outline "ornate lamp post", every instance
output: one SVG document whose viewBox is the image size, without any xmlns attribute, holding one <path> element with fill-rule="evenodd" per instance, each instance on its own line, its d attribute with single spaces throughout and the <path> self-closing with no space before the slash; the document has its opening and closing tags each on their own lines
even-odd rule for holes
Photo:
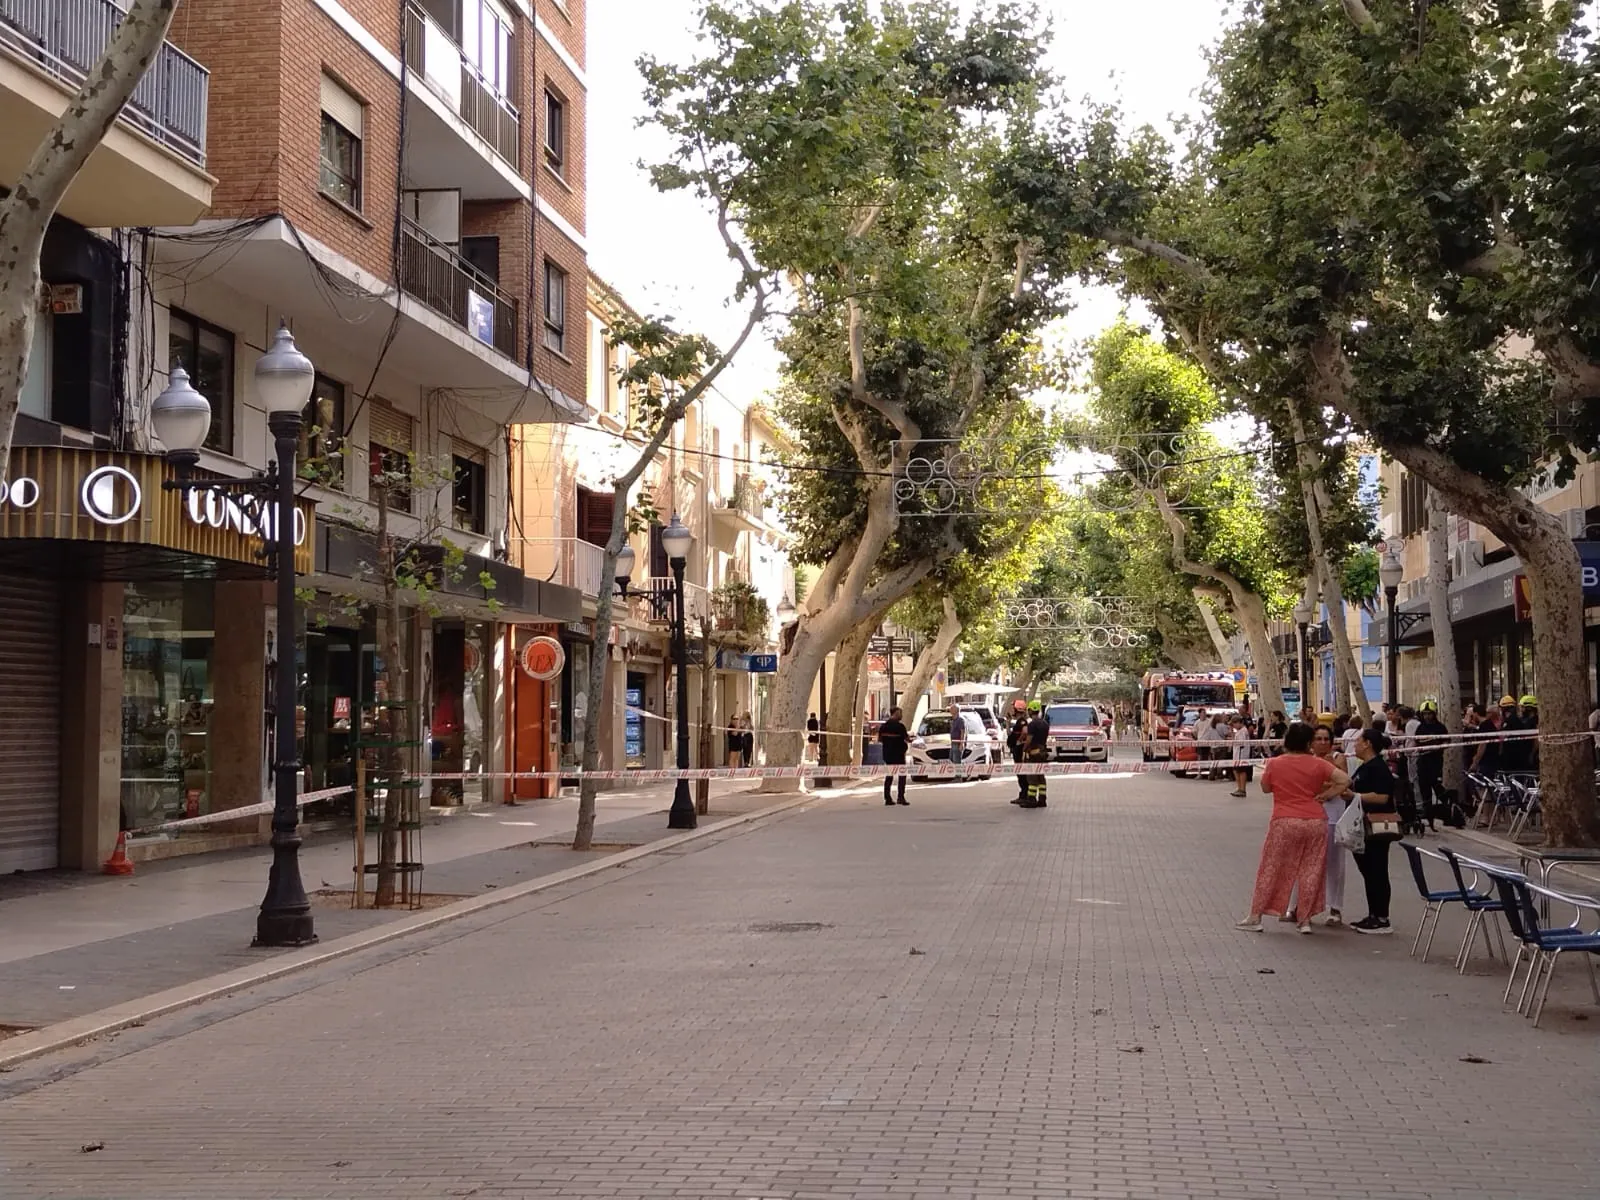
<svg viewBox="0 0 1600 1200">
<path fill-rule="evenodd" d="M 277 608 L 275 702 L 274 804 L 271 841 L 273 856 L 266 893 L 260 909 L 254 946 L 301 946 L 317 940 L 298 861 L 298 767 L 295 648 L 298 619 L 295 592 L 294 552 L 296 539 L 295 460 L 305 411 L 313 388 L 315 371 L 309 359 L 299 352 L 286 323 L 277 330 L 271 349 L 256 363 L 256 386 L 275 443 L 276 461 L 258 476 L 242 480 L 190 480 L 210 423 L 210 404 L 191 386 L 182 368 L 173 369 L 168 386 L 152 404 L 151 423 L 180 477 L 163 485 L 173 490 L 214 492 L 238 496 L 250 509 L 262 536 L 272 536 Z"/>
<path fill-rule="evenodd" d="M 688 770 L 689 764 L 688 693 L 685 573 L 688 556 L 693 545 L 693 537 L 674 511 L 669 525 L 662 531 L 662 542 L 674 580 L 674 617 L 672 629 L 672 646 L 676 664 L 676 765 L 681 770 Z M 680 776 L 676 781 L 668 825 L 672 829 L 693 829 L 698 825 L 687 779 Z"/>
<path fill-rule="evenodd" d="M 624 598 L 627 596 L 631 578 L 636 562 L 636 553 L 626 542 L 616 556 L 614 567 L 614 585 L 616 593 Z"/>
<path fill-rule="evenodd" d="M 1398 705 L 1398 679 L 1397 674 L 1400 625 L 1397 603 L 1397 591 L 1404 577 L 1404 567 L 1393 547 L 1385 549 L 1380 560 L 1379 574 L 1387 605 L 1387 636 L 1386 640 L 1387 674 L 1387 701 L 1391 709 Z"/>
<path fill-rule="evenodd" d="M 1304 720 L 1304 714 L 1307 709 L 1310 691 L 1309 666 L 1309 656 L 1307 652 L 1308 628 L 1313 612 L 1311 600 L 1308 596 L 1300 599 L 1293 611 L 1293 617 L 1298 629 L 1297 663 L 1299 679 L 1300 712 L 1296 714 L 1297 719 Z"/>
</svg>

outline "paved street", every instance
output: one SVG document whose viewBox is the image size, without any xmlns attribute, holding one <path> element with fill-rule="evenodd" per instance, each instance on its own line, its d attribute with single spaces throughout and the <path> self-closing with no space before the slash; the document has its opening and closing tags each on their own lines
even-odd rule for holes
<svg viewBox="0 0 1600 1200">
<path fill-rule="evenodd" d="M 1501 1011 L 1499 967 L 1458 978 L 1446 961 L 1417 966 L 1406 955 L 1419 904 L 1396 862 L 1396 938 L 1237 932 L 1266 818 L 1265 800 L 1230 801 L 1222 784 L 1126 777 L 1052 782 L 1050 809 L 1027 813 L 1005 804 L 1009 783 L 915 787 L 907 810 L 858 795 L 827 801 L 655 856 L 0 1075 L 0 1196 L 35 1198 L 501 1197 L 736 1198 L 1062 1197 L 1573 1198 L 1600 1192 L 1594 1145 L 1600 1122 L 1600 1025 L 1578 963 L 1564 965 L 1542 1029 Z M 1448 919 L 1438 939 L 1448 961 L 1461 927 Z M 1363 913 L 1353 870 L 1348 911 Z"/>
</svg>

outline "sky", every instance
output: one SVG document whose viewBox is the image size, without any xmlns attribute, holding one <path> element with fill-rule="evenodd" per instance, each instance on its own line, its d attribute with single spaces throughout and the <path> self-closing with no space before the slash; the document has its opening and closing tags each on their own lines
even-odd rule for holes
<svg viewBox="0 0 1600 1200">
<path fill-rule="evenodd" d="M 644 110 L 636 59 L 647 53 L 669 62 L 693 57 L 695 0 L 591 0 L 589 7 L 587 125 L 588 238 L 590 267 L 643 313 L 673 316 L 678 329 L 706 334 L 719 346 L 728 346 L 744 323 L 744 313 L 727 303 L 735 273 L 726 258 L 710 212 L 689 196 L 657 193 L 637 163 L 665 157 L 660 136 L 636 125 Z M 1205 72 L 1203 53 L 1223 29 L 1225 0 L 1038 0 L 1055 27 L 1050 66 L 1072 95 L 1117 100 L 1132 120 L 1165 126 L 1170 115 L 1194 111 Z M 718 385 L 725 394 L 757 400 L 776 384 L 779 357 L 769 342 L 751 340 Z M 1120 299 L 1107 290 L 1083 288 L 1074 296 L 1074 309 L 1059 331 L 1068 341 L 1086 338 L 1111 324 L 1120 309 Z"/>
</svg>

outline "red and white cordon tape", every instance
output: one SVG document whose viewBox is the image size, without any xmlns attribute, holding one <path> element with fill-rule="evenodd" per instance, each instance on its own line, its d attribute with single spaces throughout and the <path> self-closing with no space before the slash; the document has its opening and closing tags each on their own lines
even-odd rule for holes
<svg viewBox="0 0 1600 1200">
<path fill-rule="evenodd" d="M 788 778 L 851 778 L 874 779 L 903 776 L 932 779 L 1000 779 L 1018 776 L 1119 776 L 1219 770 L 1263 766 L 1270 760 L 1258 756 L 1235 761 L 1229 752 L 1238 744 L 1223 740 L 1210 745 L 1217 757 L 1147 762 L 998 762 L 983 764 L 936 762 L 887 765 L 820 765 L 689 768 L 640 768 L 586 772 L 579 770 L 517 772 L 431 773 L 422 778 L 450 782 L 481 782 L 511 780 L 580 780 L 649 782 L 654 781 L 746 780 L 757 781 Z M 1594 733 L 1556 735 L 1530 730 L 1475 736 L 1451 735 L 1421 735 L 1414 740 L 1428 742 L 1426 749 L 1438 751 L 1479 745 L 1484 742 L 1536 737 L 1543 741 L 1587 741 L 1595 739 Z M 265 802 L 210 814 L 164 822 L 127 831 L 135 836 L 195 827 L 271 813 L 275 805 Z M 350 785 L 299 794 L 296 805 L 301 806 L 353 793 Z M 1278 746 L 1278 740 L 1249 741 L 1251 748 Z"/>
</svg>

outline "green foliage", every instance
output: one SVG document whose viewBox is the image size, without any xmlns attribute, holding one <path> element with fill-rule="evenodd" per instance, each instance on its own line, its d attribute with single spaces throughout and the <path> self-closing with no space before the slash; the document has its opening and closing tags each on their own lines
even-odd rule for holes
<svg viewBox="0 0 1600 1200">
<path fill-rule="evenodd" d="M 1344 595 L 1350 601 L 1370 608 L 1375 602 L 1380 588 L 1379 556 L 1374 549 L 1367 547 L 1356 551 L 1345 560 L 1342 573 L 1341 584 Z"/>
</svg>

